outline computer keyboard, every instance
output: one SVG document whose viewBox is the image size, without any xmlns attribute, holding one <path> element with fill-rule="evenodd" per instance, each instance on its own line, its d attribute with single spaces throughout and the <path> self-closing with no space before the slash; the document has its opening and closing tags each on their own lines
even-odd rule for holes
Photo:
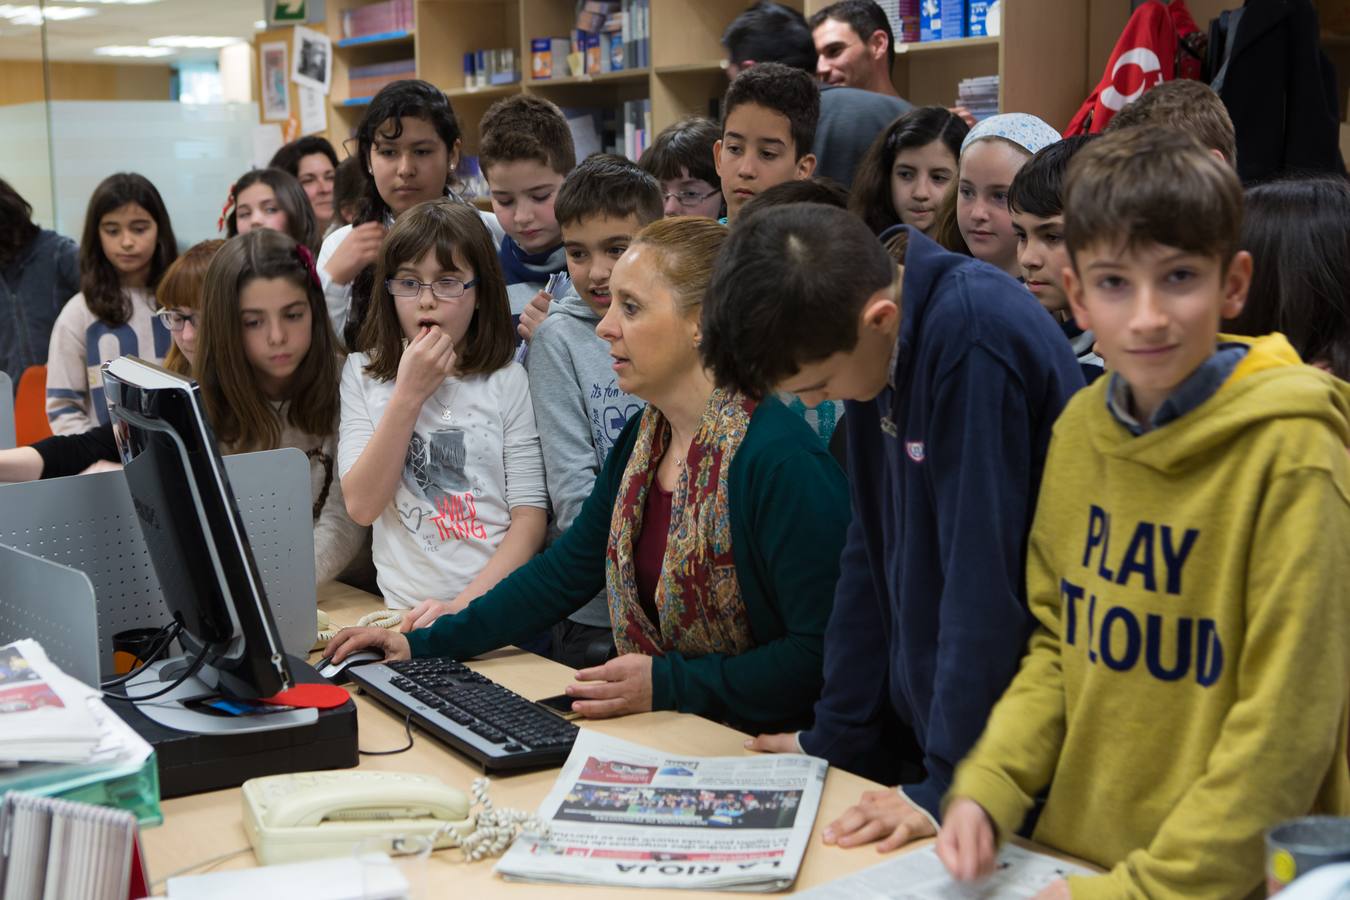
<svg viewBox="0 0 1350 900">
<path fill-rule="evenodd" d="M 562 765 L 568 755 L 578 730 L 576 726 L 456 661 L 440 658 L 422 658 L 356 667 L 350 670 L 352 680 L 378 701 L 402 715 L 411 714 L 413 722 L 429 734 L 473 760 L 487 772 Z"/>
</svg>

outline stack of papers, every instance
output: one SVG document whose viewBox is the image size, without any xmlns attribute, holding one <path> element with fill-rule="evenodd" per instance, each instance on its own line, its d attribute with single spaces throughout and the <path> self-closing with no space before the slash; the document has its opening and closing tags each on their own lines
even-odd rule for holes
<svg viewBox="0 0 1350 900">
<path fill-rule="evenodd" d="M 98 697 L 99 693 L 61 672 L 49 659 L 36 641 L 25 639 L 0 648 L 0 766 L 13 766 L 23 762 L 83 762 L 91 757 L 99 741 L 97 722 L 89 707 L 89 699 Z"/>
<path fill-rule="evenodd" d="M 549 835 L 521 834 L 494 870 L 509 880 L 651 888 L 720 889 L 775 891 L 787 889 L 795 879 L 812 830 L 827 769 L 826 761 L 797 754 L 709 758 L 678 757 L 582 729 L 558 780 L 539 812 L 550 831 Z"/>
<path fill-rule="evenodd" d="M 0 790 L 37 790 L 86 781 L 93 777 L 119 777 L 139 770 L 154 749 L 104 704 L 100 692 L 63 673 L 47 656 L 38 642 L 26 639 L 0 647 Z"/>
<path fill-rule="evenodd" d="M 977 121 L 979 121 L 999 113 L 999 75 L 965 78 L 959 82 L 958 89 L 957 105 L 965 107 Z"/>
<path fill-rule="evenodd" d="M 1057 880 L 1073 875 L 1097 875 L 1089 868 L 1010 844 L 1000 850 L 995 870 L 986 880 L 970 883 L 958 883 L 951 878 L 931 845 L 918 850 L 903 851 L 888 861 L 801 893 L 799 897 L 811 900 L 1027 900 Z"/>
</svg>

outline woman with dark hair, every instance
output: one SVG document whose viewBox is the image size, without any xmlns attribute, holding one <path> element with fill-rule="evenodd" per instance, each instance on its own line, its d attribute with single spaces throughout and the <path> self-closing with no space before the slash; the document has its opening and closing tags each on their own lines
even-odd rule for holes
<svg viewBox="0 0 1350 900">
<path fill-rule="evenodd" d="M 78 434 L 108 420 L 99 366 L 103 363 L 130 353 L 158 364 L 171 346 L 170 331 L 155 317 L 155 289 L 163 273 L 178 255 L 170 219 L 159 193 L 151 182 L 137 173 L 117 173 L 103 180 L 92 195 L 85 217 L 80 248 L 80 292 L 67 303 L 54 323 L 49 349 L 46 409 L 54 434 Z"/>
<path fill-rule="evenodd" d="M 337 229 L 324 240 L 317 262 L 333 327 L 349 348 L 358 350 L 357 341 L 373 289 L 374 263 L 386 230 L 400 214 L 420 203 L 446 196 L 465 203 L 451 189 L 461 149 L 461 129 L 449 100 L 441 90 L 423 80 L 400 80 L 385 86 L 376 94 L 356 128 L 357 156 L 369 177 L 367 193 L 352 225 Z M 498 246 L 504 234 L 494 214 L 479 212 Z"/>
<path fill-rule="evenodd" d="M 335 188 L 335 174 L 339 163 L 334 149 L 328 140 L 319 136 L 309 135 L 287 144 L 277 150 L 267 167 L 283 170 L 296 178 L 306 195 L 320 229 L 325 228 L 335 212 L 334 196 Z"/>
<path fill-rule="evenodd" d="M 878 234 L 897 224 L 912 225 L 931 237 L 943 202 L 955 189 L 961 144 L 970 129 L 961 118 L 945 108 L 931 106 L 914 109 L 900 116 L 874 140 L 854 175 L 849 210 L 859 216 Z"/>
<path fill-rule="evenodd" d="M 5 181 L 0 178 L 0 320 L 10 324 L 0 330 L 0 371 L 8 374 L 16 387 L 23 371 L 28 367 L 45 363 L 53 324 L 65 303 L 79 290 L 78 248 L 74 241 L 52 231 L 42 229 L 32 221 L 32 207 Z"/>
<path fill-rule="evenodd" d="M 1253 254 L 1253 279 L 1242 312 L 1223 329 L 1236 334 L 1255 336 L 1282 332 L 1305 362 L 1323 368 L 1343 380 L 1350 380 L 1350 304 L 1346 292 L 1350 282 L 1350 185 L 1342 178 L 1314 178 L 1273 182 L 1247 189 L 1240 247 Z"/>
</svg>

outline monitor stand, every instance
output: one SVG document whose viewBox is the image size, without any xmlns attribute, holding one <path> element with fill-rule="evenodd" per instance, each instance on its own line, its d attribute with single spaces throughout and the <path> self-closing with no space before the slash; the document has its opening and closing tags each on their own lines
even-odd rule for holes
<svg viewBox="0 0 1350 900">
<path fill-rule="evenodd" d="M 245 706 L 256 707 L 260 711 L 236 715 L 215 710 L 194 702 L 216 698 L 229 699 L 194 675 L 170 692 L 152 700 L 135 704 L 135 708 L 145 717 L 164 727 L 178 731 L 202 734 L 241 734 L 274 731 L 315 724 L 318 720 L 318 709 L 284 709 L 269 707 L 256 701 L 244 701 Z M 144 674 L 128 682 L 123 688 L 127 696 L 132 699 L 158 692 L 182 675 L 189 662 L 185 657 L 174 657 L 144 667 Z"/>
</svg>

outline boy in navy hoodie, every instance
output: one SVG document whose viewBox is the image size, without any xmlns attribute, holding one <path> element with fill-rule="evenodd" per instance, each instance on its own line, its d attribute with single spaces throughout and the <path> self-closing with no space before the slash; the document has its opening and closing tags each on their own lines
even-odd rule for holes
<svg viewBox="0 0 1350 900">
<path fill-rule="evenodd" d="M 575 166 L 575 151 L 570 129 L 560 109 L 554 103 L 534 95 L 519 95 L 493 103 L 480 122 L 480 167 L 489 187 L 493 210 L 505 233 L 499 252 L 513 319 L 525 341 L 547 312 L 549 297 L 542 292 L 552 274 L 567 271 L 561 231 L 554 214 L 554 200 L 563 181 Z"/>
<path fill-rule="evenodd" d="M 1021 284 L 985 263 L 947 252 L 918 232 L 904 227 L 903 266 L 898 267 L 859 218 L 829 206 L 802 204 L 755 212 L 731 232 L 704 303 L 702 353 L 719 384 L 758 395 L 775 388 L 795 393 L 807 404 L 842 398 L 853 511 L 825 645 L 825 685 L 812 728 L 796 735 L 762 735 L 746 743 L 750 749 L 807 752 L 900 790 L 872 792 L 825 829 L 824 841 L 848 847 L 880 839 L 885 850 L 933 833 L 954 768 L 979 736 L 991 709 L 1015 673 L 1031 627 L 1024 596 L 1024 549 L 1052 425 L 1070 395 L 1084 384 L 1082 375 L 1064 336 Z"/>
</svg>

